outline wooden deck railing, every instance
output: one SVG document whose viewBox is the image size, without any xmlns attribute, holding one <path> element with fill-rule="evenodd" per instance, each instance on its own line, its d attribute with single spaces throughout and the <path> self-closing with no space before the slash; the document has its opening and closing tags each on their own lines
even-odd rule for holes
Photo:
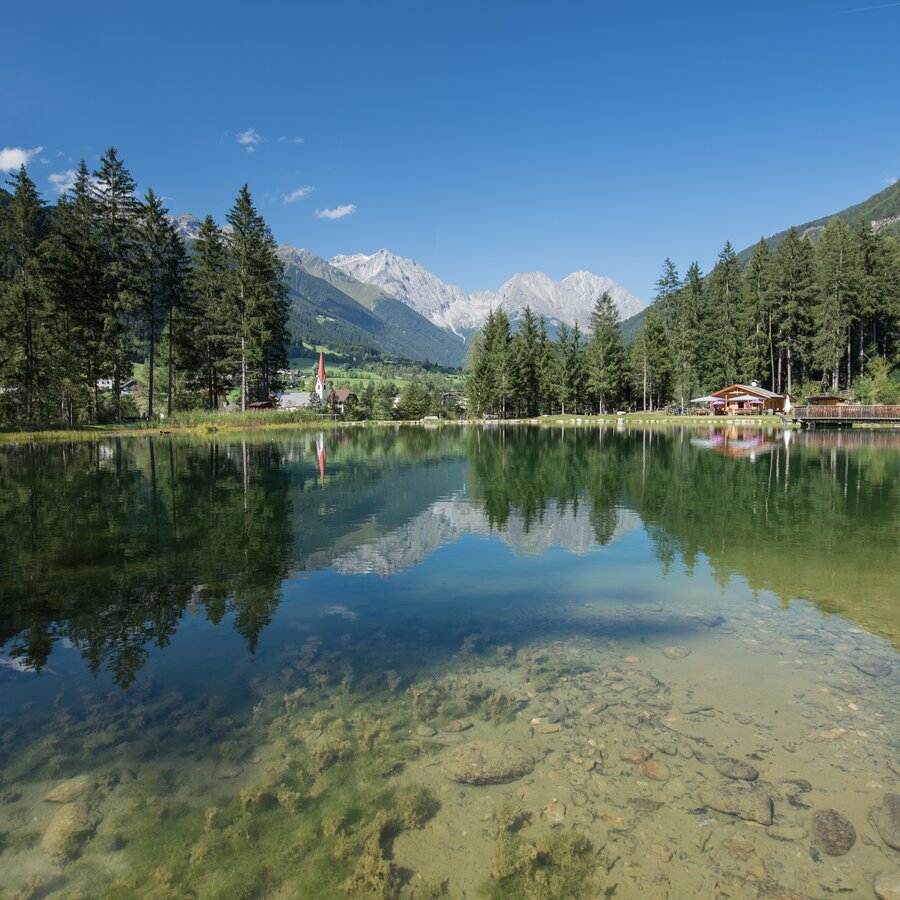
<svg viewBox="0 0 900 900">
<path fill-rule="evenodd" d="M 888 420 L 900 420 L 900 406 L 862 405 L 852 406 L 798 406 L 793 409 L 794 416 L 799 419 L 857 420 L 879 421 Z"/>
</svg>

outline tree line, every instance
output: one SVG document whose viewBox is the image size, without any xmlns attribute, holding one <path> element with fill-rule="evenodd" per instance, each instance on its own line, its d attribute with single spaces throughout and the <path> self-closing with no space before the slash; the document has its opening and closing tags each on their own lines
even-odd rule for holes
<svg viewBox="0 0 900 900">
<path fill-rule="evenodd" d="M 7 183 L 9 191 L 0 189 L 0 422 L 12 423 L 121 421 L 127 416 L 190 408 L 216 409 L 230 390 L 239 391 L 241 409 L 279 388 L 278 371 L 286 365 L 287 291 L 272 235 L 243 185 L 222 229 L 207 215 L 189 254 L 160 197 L 151 188 L 139 199 L 135 182 L 115 148 L 110 147 L 92 173 L 82 160 L 73 184 L 53 206 L 43 201 L 24 165 Z M 137 409 L 126 388 L 138 362 L 146 365 L 146 407 Z M 163 372 L 164 385 L 157 385 L 157 371 Z"/>
<path fill-rule="evenodd" d="M 555 338 L 548 337 L 547 323 L 527 309 L 514 330 L 504 310 L 493 310 L 481 332 L 474 336 L 466 365 L 468 403 L 473 413 L 507 417 L 557 413 L 605 413 L 620 407 L 655 409 L 670 403 L 686 409 L 691 398 L 734 383 L 757 383 L 774 391 L 800 397 L 821 391 L 850 390 L 862 402 L 900 402 L 900 383 L 889 375 L 900 350 L 900 240 L 863 222 L 854 231 L 836 217 L 828 223 L 817 242 L 791 228 L 775 252 L 761 239 L 744 268 L 731 244 L 726 243 L 708 277 L 694 261 L 681 278 L 672 259 L 666 259 L 636 339 L 626 347 L 621 334 L 617 310 L 606 292 L 596 301 L 587 336 L 578 327 L 561 325 Z"/>
</svg>

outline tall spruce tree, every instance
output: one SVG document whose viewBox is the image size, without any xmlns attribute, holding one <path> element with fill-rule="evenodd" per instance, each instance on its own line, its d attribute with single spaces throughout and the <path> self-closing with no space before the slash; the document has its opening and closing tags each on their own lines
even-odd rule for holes
<svg viewBox="0 0 900 900">
<path fill-rule="evenodd" d="M 225 241 L 229 265 L 227 284 L 227 292 L 237 353 L 242 411 L 255 399 L 267 400 L 270 393 L 278 384 L 277 369 L 285 363 L 286 324 L 288 311 L 283 272 L 270 231 L 254 206 L 246 183 L 241 189 L 226 219 L 231 227 Z"/>
<path fill-rule="evenodd" d="M 760 239 L 744 272 L 744 286 L 745 332 L 740 365 L 741 378 L 747 381 L 758 379 L 772 386 L 775 378 L 774 326 L 773 317 L 774 272 L 775 268 L 773 256 L 765 239 Z"/>
<path fill-rule="evenodd" d="M 655 283 L 656 291 L 654 302 L 660 312 L 663 325 L 667 338 L 670 339 L 675 329 L 676 311 L 676 295 L 681 285 L 675 264 L 671 258 L 665 258 L 660 276 Z"/>
<path fill-rule="evenodd" d="M 101 355 L 104 363 L 112 373 L 115 422 L 122 422 L 121 389 L 123 380 L 131 374 L 130 354 L 132 347 L 134 316 L 134 246 L 139 205 L 134 195 L 136 184 L 114 147 L 110 147 L 101 159 L 99 167 L 94 171 L 92 187 L 95 203 L 96 226 L 100 239 L 102 258 L 102 282 L 100 301 L 102 320 L 102 338 Z"/>
<path fill-rule="evenodd" d="M 61 197 L 52 220 L 52 228 L 48 248 L 48 281 L 57 319 L 56 336 L 59 343 L 60 392 L 64 418 L 72 424 L 81 410 L 89 423 L 97 422 L 98 390 L 97 382 L 103 373 L 101 359 L 103 318 L 101 303 L 103 292 L 103 256 L 89 171 L 83 159 L 78 168 L 73 187 Z"/>
<path fill-rule="evenodd" d="M 196 373 L 208 398 L 209 410 L 218 409 L 218 400 L 233 376 L 233 366 L 229 364 L 231 336 L 228 329 L 227 284 L 227 259 L 224 238 L 211 216 L 207 215 L 201 225 L 192 249 L 192 263 L 189 279 L 189 296 L 194 314 L 192 344 L 196 351 Z"/>
<path fill-rule="evenodd" d="M 44 369 L 48 367 L 51 348 L 45 338 L 49 323 L 42 262 L 43 243 L 46 238 L 46 216 L 40 196 L 24 165 L 7 182 L 11 189 L 9 200 L 0 210 L 0 385 L 6 389 L 4 399 L 29 423 L 41 417 L 43 393 L 48 387 Z"/>
<path fill-rule="evenodd" d="M 517 415 L 530 416 L 537 414 L 540 392 L 540 356 L 538 323 L 530 306 L 526 306 L 522 320 L 518 324 L 511 346 L 512 378 L 511 395 L 517 409 Z"/>
<path fill-rule="evenodd" d="M 714 383 L 727 384 L 737 381 L 741 371 L 740 364 L 744 333 L 742 317 L 742 282 L 740 262 L 729 240 L 721 251 L 708 283 L 708 315 L 705 324 L 707 342 L 706 365 L 708 375 Z"/>
<path fill-rule="evenodd" d="M 818 300 L 815 308 L 816 338 L 814 346 L 815 360 L 822 373 L 823 386 L 829 382 L 835 392 L 841 386 L 842 362 L 846 361 L 846 383 L 849 387 L 851 379 L 851 344 L 852 326 L 855 318 L 859 287 L 859 273 L 856 246 L 845 223 L 835 216 L 826 226 L 818 246 Z"/>
<path fill-rule="evenodd" d="M 675 383 L 682 410 L 691 396 L 699 390 L 701 374 L 700 369 L 699 347 L 702 339 L 701 322 L 705 297 L 703 276 L 699 264 L 695 261 L 688 268 L 683 286 L 675 296 L 676 312 L 675 327 L 672 345 Z"/>
<path fill-rule="evenodd" d="M 601 416 L 620 399 L 624 374 L 624 355 L 618 311 L 609 292 L 605 290 L 597 300 L 591 314 L 591 334 L 587 349 L 587 378 L 588 392 L 595 399 Z"/>
<path fill-rule="evenodd" d="M 790 228 L 778 250 L 775 276 L 774 323 L 776 359 L 773 388 L 777 392 L 792 392 L 795 384 L 803 380 L 810 362 L 812 327 L 812 308 L 815 298 L 815 277 L 814 250 L 808 237 L 801 238 L 795 228 Z"/>
</svg>

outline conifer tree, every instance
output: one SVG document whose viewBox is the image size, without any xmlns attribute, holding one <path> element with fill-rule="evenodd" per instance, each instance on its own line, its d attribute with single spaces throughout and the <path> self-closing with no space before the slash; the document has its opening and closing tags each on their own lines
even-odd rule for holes
<svg viewBox="0 0 900 900">
<path fill-rule="evenodd" d="M 795 384 L 803 380 L 805 369 L 810 363 L 811 337 L 811 310 L 815 296 L 814 251 L 808 238 L 801 239 L 796 229 L 791 228 L 779 247 L 775 275 L 774 323 L 776 356 L 773 390 L 779 393 L 784 391 L 791 393 Z"/>
<path fill-rule="evenodd" d="M 519 415 L 532 416 L 537 413 L 540 390 L 539 371 L 540 366 L 538 325 L 530 306 L 526 306 L 522 320 L 518 324 L 511 346 L 511 395 L 517 407 Z"/>
<path fill-rule="evenodd" d="M 839 390 L 841 378 L 841 363 L 846 358 L 846 384 L 851 382 L 850 363 L 851 333 L 858 293 L 859 276 L 856 246 L 844 222 L 835 216 L 827 225 L 820 240 L 817 253 L 819 274 L 818 299 L 815 309 L 816 337 L 814 348 L 815 360 L 822 373 L 823 386 L 830 380 L 833 391 Z"/>
<path fill-rule="evenodd" d="M 102 281 L 100 301 L 102 320 L 102 360 L 112 373 L 116 423 L 121 422 L 121 384 L 131 373 L 130 353 L 132 345 L 134 282 L 134 269 L 132 262 L 134 254 L 135 222 L 138 212 L 138 203 L 134 196 L 135 182 L 114 147 L 110 147 L 101 159 L 98 169 L 94 171 L 92 188 L 95 202 L 94 206 L 102 256 Z"/>
<path fill-rule="evenodd" d="M 695 260 L 687 270 L 684 284 L 675 297 L 676 310 L 674 334 L 672 341 L 674 375 L 681 408 L 685 407 L 688 399 L 699 390 L 700 374 L 699 345 L 702 339 L 701 322 L 705 297 L 703 277 L 699 265 Z"/>
<path fill-rule="evenodd" d="M 676 267 L 671 258 L 666 258 L 663 264 L 661 275 L 655 283 L 656 291 L 654 302 L 661 314 L 661 319 L 667 338 L 670 339 L 675 328 L 676 310 L 675 297 L 681 285 Z"/>
<path fill-rule="evenodd" d="M 48 252 L 48 283 L 57 317 L 56 338 L 60 345 L 60 385 L 64 416 L 70 423 L 74 422 L 77 410 L 84 406 L 87 422 L 96 422 L 98 402 L 98 379 L 103 375 L 101 360 L 103 317 L 101 303 L 103 292 L 103 256 L 89 171 L 82 159 L 72 189 L 61 197 L 53 217 Z"/>
<path fill-rule="evenodd" d="M 662 311 L 652 304 L 647 311 L 642 328 L 633 347 L 632 370 L 635 387 L 643 398 L 643 408 L 652 410 L 662 405 L 670 397 L 672 370 L 672 351 L 666 336 L 663 321 Z"/>
<path fill-rule="evenodd" d="M 148 384 L 147 417 L 152 418 L 154 412 L 156 349 L 167 306 L 168 278 L 168 222 L 166 218 L 167 210 L 163 207 L 161 201 L 151 188 L 147 191 L 146 202 L 139 208 L 137 216 L 134 255 L 131 260 L 134 267 L 133 284 L 135 312 L 140 322 L 141 336 L 147 347 L 146 357 Z"/>
<path fill-rule="evenodd" d="M 218 406 L 218 399 L 233 372 L 227 362 L 230 352 L 226 291 L 227 275 L 227 259 L 223 236 L 211 216 L 207 215 L 201 225 L 193 248 L 189 282 L 189 296 L 194 313 L 193 344 L 196 350 L 197 375 L 201 378 L 208 400 L 209 409 L 214 411 Z"/>
<path fill-rule="evenodd" d="M 277 385 L 277 368 L 285 363 L 287 307 L 283 272 L 270 231 L 254 206 L 248 188 L 244 184 L 227 218 L 231 229 L 225 240 L 229 265 L 228 278 L 228 298 L 238 362 L 242 411 L 256 397 L 265 400 Z"/>
<path fill-rule="evenodd" d="M 27 423 L 38 419 L 40 392 L 45 387 L 43 367 L 48 363 L 49 345 L 44 342 L 47 325 L 46 295 L 43 284 L 42 249 L 46 234 L 46 218 L 40 196 L 24 165 L 7 183 L 11 189 L 11 196 L 0 212 L 0 347 L 0 382 Z"/>
<path fill-rule="evenodd" d="M 596 400 L 600 414 L 605 414 L 620 397 L 624 372 L 624 356 L 618 311 L 609 292 L 605 290 L 597 300 L 591 315 L 591 335 L 587 350 L 587 377 L 588 391 Z"/>
<path fill-rule="evenodd" d="M 774 259 L 765 239 L 760 239 L 744 273 L 744 307 L 746 311 L 746 329 L 740 367 L 742 379 L 748 382 L 757 379 L 767 382 L 771 388 L 774 383 L 774 325 L 773 321 Z"/>
<path fill-rule="evenodd" d="M 725 245 L 710 276 L 708 288 L 707 320 L 704 324 L 707 346 L 706 363 L 707 375 L 714 383 L 727 384 L 737 382 L 740 372 L 740 363 L 743 339 L 741 294 L 742 286 L 740 263 L 729 240 Z"/>
</svg>

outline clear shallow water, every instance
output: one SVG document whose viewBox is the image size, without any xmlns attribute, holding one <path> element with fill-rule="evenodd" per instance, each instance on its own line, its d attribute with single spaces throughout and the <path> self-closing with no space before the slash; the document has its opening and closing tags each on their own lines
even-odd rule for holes
<svg viewBox="0 0 900 900">
<path fill-rule="evenodd" d="M 867 897 L 878 874 L 898 873 L 900 853 L 884 841 L 873 809 L 898 788 L 900 437 L 878 433 L 684 432 L 444 428 L 302 432 L 275 440 L 148 440 L 5 448 L 0 453 L 3 558 L 0 580 L 0 893 L 4 896 L 479 896 L 591 896 L 615 887 L 615 896 L 829 896 L 839 890 Z M 775 814 L 769 826 L 721 812 L 722 757 L 752 765 Z M 530 760 L 531 769 L 500 785 L 459 782 L 459 752 L 474 745 Z M 812 818 L 820 809 L 836 809 L 852 823 L 857 839 L 846 855 L 829 856 Z"/>
</svg>

